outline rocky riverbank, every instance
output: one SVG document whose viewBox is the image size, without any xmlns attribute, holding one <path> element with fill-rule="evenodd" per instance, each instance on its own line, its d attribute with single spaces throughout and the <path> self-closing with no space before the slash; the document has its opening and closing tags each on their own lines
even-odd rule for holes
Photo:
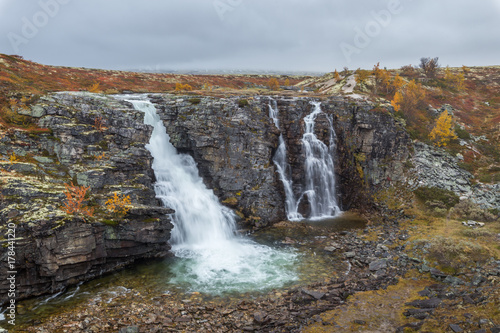
<svg viewBox="0 0 500 333">
<path fill-rule="evenodd" d="M 300 246 L 312 247 L 349 262 L 349 270 L 340 276 L 336 276 L 289 289 L 276 290 L 264 296 L 227 299 L 208 300 L 198 293 L 181 296 L 167 294 L 152 298 L 146 294 L 132 290 L 111 300 L 94 299 L 71 310 L 41 321 L 31 323 L 28 332 L 157 332 L 177 331 L 204 332 L 346 332 L 363 330 L 378 331 L 384 326 L 386 332 L 403 332 L 407 329 L 417 330 L 426 324 L 440 321 L 444 331 L 452 328 L 472 331 L 497 332 L 499 321 L 488 312 L 481 313 L 480 309 L 498 307 L 498 294 L 495 269 L 481 269 L 475 278 L 461 277 L 462 282 L 457 284 L 457 278 L 435 269 L 426 270 L 423 257 L 419 256 L 419 252 L 410 250 L 409 234 L 395 222 L 381 226 L 370 226 L 361 231 L 319 232 L 312 227 L 283 223 L 275 228 L 286 230 L 301 228 L 305 230 Z M 352 300 L 363 303 L 369 301 L 370 290 L 381 294 L 388 293 L 385 301 L 379 301 L 376 309 L 369 310 L 383 317 L 384 305 L 392 314 L 387 316 L 387 323 L 380 327 L 379 319 L 369 318 L 361 305 L 352 307 Z M 416 281 L 408 294 L 397 294 L 394 290 L 405 287 L 408 281 Z M 464 310 L 465 316 L 454 315 L 459 304 Z M 391 302 L 402 303 L 400 308 L 390 307 Z M 342 315 L 333 321 L 335 311 L 341 311 Z M 342 321 L 341 317 L 350 318 L 350 322 Z M 284 238 L 284 242 L 289 243 L 290 239 Z M 398 319 L 388 320 L 392 316 Z"/>
</svg>

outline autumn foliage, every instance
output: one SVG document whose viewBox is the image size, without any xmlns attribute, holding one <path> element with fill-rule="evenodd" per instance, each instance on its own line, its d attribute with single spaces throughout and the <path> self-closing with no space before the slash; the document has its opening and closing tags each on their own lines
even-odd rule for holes
<svg viewBox="0 0 500 333">
<path fill-rule="evenodd" d="M 341 78 L 337 70 L 335 69 L 334 73 L 334 77 L 336 81 L 337 82 L 338 82 L 342 79 Z"/>
<path fill-rule="evenodd" d="M 85 202 L 86 200 L 85 198 L 90 187 L 76 186 L 72 183 L 70 184 L 65 184 L 66 191 L 64 193 L 66 197 L 66 201 L 62 208 L 66 213 L 76 215 L 83 215 L 87 216 L 92 217 L 94 213 L 94 209 L 86 206 Z"/>
<path fill-rule="evenodd" d="M 449 112 L 443 111 L 437 120 L 434 129 L 430 132 L 429 138 L 434 141 L 437 146 L 446 146 L 452 139 L 456 139 L 457 137 L 454 131 L 454 126 L 452 116 L 447 113 Z"/>
<path fill-rule="evenodd" d="M 391 104 L 395 109 L 396 111 L 400 111 L 411 121 L 416 120 L 417 109 L 423 107 L 425 96 L 425 91 L 421 84 L 411 80 L 408 84 L 395 93 L 393 100 L 392 99 Z"/>
<path fill-rule="evenodd" d="M 113 197 L 108 199 L 105 203 L 107 209 L 112 213 L 121 217 L 125 216 L 130 209 L 130 207 L 129 207 L 131 203 L 130 196 L 121 195 L 121 196 L 116 192 L 115 191 Z"/>
<path fill-rule="evenodd" d="M 175 88 L 176 91 L 191 91 L 194 89 L 188 84 L 186 84 L 176 83 Z"/>
<path fill-rule="evenodd" d="M 275 78 L 270 78 L 268 82 L 268 85 L 269 89 L 274 90 L 279 90 L 280 86 L 278 80 Z"/>
<path fill-rule="evenodd" d="M 98 131 L 102 132 L 107 128 L 104 125 L 105 123 L 102 116 L 100 115 L 94 119 L 94 126 Z"/>
<path fill-rule="evenodd" d="M 459 91 L 463 91 L 465 88 L 465 78 L 464 73 L 453 73 L 449 67 L 448 66 L 445 70 L 445 76 L 444 78 L 447 83 Z"/>
</svg>

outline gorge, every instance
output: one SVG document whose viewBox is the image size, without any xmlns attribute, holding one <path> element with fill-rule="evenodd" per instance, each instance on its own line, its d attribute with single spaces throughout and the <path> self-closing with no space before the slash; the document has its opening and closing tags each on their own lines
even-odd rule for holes
<svg viewBox="0 0 500 333">
<path fill-rule="evenodd" d="M 59 92 L 45 95 L 28 108 L 18 111 L 48 131 L 37 133 L 14 130 L 0 140 L 0 153 L 7 156 L 14 152 L 19 159 L 0 163 L 3 174 L 1 220 L 15 223 L 17 240 L 17 281 L 19 299 L 70 291 L 58 298 L 92 292 L 94 286 L 116 278 L 118 284 L 108 290 L 111 296 L 98 293 L 96 297 L 115 302 L 152 302 L 169 299 L 172 285 L 183 289 L 176 306 L 198 312 L 195 299 L 228 292 L 237 294 L 248 303 L 237 305 L 234 314 L 221 305 L 213 320 L 208 305 L 205 310 L 212 321 L 227 318 L 232 323 L 239 323 L 238 311 L 250 311 L 255 328 L 283 325 L 280 313 L 298 327 L 320 313 L 340 305 L 355 292 L 377 289 L 397 282 L 394 276 L 403 274 L 410 268 L 424 270 L 428 263 L 415 261 L 402 252 L 405 246 L 412 246 L 406 231 L 397 229 L 399 222 L 410 218 L 398 192 L 388 192 L 398 199 L 398 205 L 390 209 L 376 200 L 378 192 L 402 189 L 418 173 L 421 184 L 442 184 L 465 195 L 478 187 L 471 186 L 468 173 L 460 169 L 457 158 L 427 145 L 412 142 L 402 121 L 388 108 L 382 109 L 369 102 L 336 96 L 326 98 L 250 95 L 227 97 L 157 93 L 113 96 L 83 92 Z M 375 211 L 382 212 L 383 223 L 378 226 L 359 224 L 363 230 L 353 231 L 347 227 L 335 231 L 315 220 L 351 210 L 363 213 Z M 94 217 L 70 216 L 60 209 L 64 199 L 64 183 L 90 187 L 88 204 L 95 209 Z M 106 201 L 114 191 L 131 197 L 130 211 L 123 217 L 114 216 L 104 209 Z M 278 287 L 265 302 L 272 319 L 260 314 L 262 304 L 251 291 L 266 292 Z M 164 325 L 190 327 L 185 314 L 180 314 Z M 2 298 L 9 287 L 2 266 L 0 288 Z M 494 207 L 495 196 L 472 193 L 477 197 Z M 455 277 L 441 272 L 436 278 L 456 282 Z M 272 225 L 280 232 L 278 237 L 265 234 Z M 483 274 L 497 274 L 487 264 Z M 144 286 L 128 283 L 132 276 Z M 162 273 L 166 281 L 151 281 Z M 374 231 L 376 241 L 363 235 Z M 432 169 L 435 164 L 442 165 L 441 173 Z M 161 265 L 145 261 L 160 258 Z M 96 119 L 102 119 L 102 126 L 96 126 Z M 317 301 L 317 309 L 309 305 Z M 311 281 L 322 281 L 306 286 Z"/>
<path fill-rule="evenodd" d="M 135 110 L 131 103 L 96 94 L 82 93 L 57 93 L 43 97 L 25 113 L 38 119 L 39 125 L 50 129 L 52 134 L 40 134 L 31 138 L 18 131 L 8 140 L 14 149 L 21 138 L 28 143 L 28 152 L 34 158 L 11 164 L 2 164 L 5 169 L 27 175 L 24 181 L 12 177 L 2 189 L 2 195 L 10 197 L 9 204 L 1 210 L 2 218 L 15 222 L 19 239 L 17 256 L 19 292 L 20 298 L 63 290 L 68 286 L 108 272 L 141 258 L 165 256 L 170 247 L 168 243 L 172 226 L 166 213 L 169 209 L 160 207 L 153 191 L 155 179 L 151 167 L 153 158 L 145 148 L 152 128 L 142 124 L 143 113 Z M 240 227 L 261 228 L 284 219 L 286 195 L 272 159 L 278 147 L 280 134 L 269 117 L 269 97 L 253 96 L 244 107 L 239 106 L 242 98 L 185 97 L 165 94 L 153 94 L 149 96 L 170 136 L 170 142 L 180 153 L 189 154 L 195 161 L 204 184 L 224 203 L 237 212 Z M 322 101 L 322 113 L 317 114 L 314 129 L 317 138 L 332 148 L 332 122 L 337 136 L 336 152 L 339 160 L 335 167 L 338 180 L 340 208 L 370 206 L 370 201 L 360 199 L 374 186 L 380 186 L 389 176 L 393 181 L 403 176 L 403 163 L 408 154 L 408 136 L 388 114 L 368 112 L 372 106 L 367 103 L 355 105 L 339 97 Z M 101 206 L 108 194 L 118 189 L 132 197 L 133 207 L 124 221 L 114 225 L 104 213 L 93 223 L 86 223 L 78 217 L 69 217 L 58 209 L 63 194 L 62 185 L 73 180 L 76 184 L 90 186 L 94 202 Z M 304 118 L 315 111 L 310 99 L 275 98 L 278 116 L 288 151 L 291 181 L 307 189 L 302 175 L 306 173 L 301 138 L 305 132 Z M 107 127 L 101 132 L 94 127 L 94 119 L 102 115 Z M 308 215 L 308 205 L 298 205 L 297 214 Z M 106 157 L 100 161 L 94 157 L 104 153 Z M 356 169 L 356 164 L 365 171 L 362 176 Z M 77 247 L 69 240 L 80 239 Z M 2 279 L 1 289 L 8 287 Z"/>
</svg>

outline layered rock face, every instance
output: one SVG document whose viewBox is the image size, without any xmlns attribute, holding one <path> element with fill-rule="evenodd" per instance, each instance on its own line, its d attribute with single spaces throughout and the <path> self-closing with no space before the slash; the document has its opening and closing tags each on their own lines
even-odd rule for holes
<svg viewBox="0 0 500 333">
<path fill-rule="evenodd" d="M 4 159 L 0 164 L 1 176 L 0 226 L 2 238 L 6 236 L 8 227 L 15 224 L 14 269 L 7 267 L 9 252 L 7 247 L 0 247 L 0 303 L 5 303 L 9 286 L 5 275 L 9 271 L 16 271 L 17 296 L 20 298 L 59 291 L 70 285 L 110 272 L 140 259 L 167 256 L 170 248 L 168 242 L 172 226 L 167 215 L 172 210 L 160 207 L 153 190 L 154 176 L 151 166 L 152 158 L 144 146 L 148 142 L 152 128 L 143 124 L 143 114 L 133 109 L 128 103 L 93 94 L 77 93 L 59 93 L 41 98 L 37 104 L 20 112 L 36 118 L 40 127 L 51 129 L 49 133 L 29 132 L 17 130 L 8 132 L 0 141 L 0 152 Z M 89 187 L 88 205 L 95 209 L 94 217 L 71 216 L 60 209 L 65 199 L 65 182 Z M 104 203 L 115 191 L 131 197 L 132 208 L 124 218 L 120 218 L 105 209 Z M 96 126 L 96 119 L 103 119 L 103 127 Z"/>
<path fill-rule="evenodd" d="M 335 141 L 336 149 L 335 165 L 336 169 L 338 191 L 341 207 L 344 211 L 351 208 L 369 208 L 371 204 L 370 194 L 380 188 L 393 183 L 405 180 L 404 171 L 409 154 L 408 147 L 410 140 L 404 128 L 388 113 L 374 112 L 371 104 L 363 102 L 355 102 L 339 97 L 325 100 L 321 102 L 322 113 L 316 118 L 315 135 L 329 146 L 329 121 L 333 122 L 336 135 Z M 304 132 L 304 123 L 303 118 L 312 111 L 312 105 L 310 99 L 283 99 L 277 101 L 280 112 L 280 119 L 289 151 L 290 163 L 292 167 L 294 184 L 303 184 L 304 164 L 301 139 Z"/>
<path fill-rule="evenodd" d="M 270 97 L 255 96 L 251 98 L 234 97 L 228 98 L 217 98 L 207 97 L 197 98 L 166 95 L 153 95 L 152 99 L 170 135 L 172 144 L 180 151 L 193 156 L 206 183 L 220 197 L 243 214 L 253 225 L 262 226 L 285 218 L 283 186 L 272 162 L 272 158 L 278 144 L 279 133 L 269 116 Z M 388 113 L 372 112 L 372 105 L 365 103 L 353 103 L 341 97 L 322 101 L 322 113 L 316 118 L 315 135 L 326 144 L 330 145 L 329 123 L 331 117 L 336 132 L 337 156 L 336 170 L 342 209 L 371 205 L 367 193 L 392 181 L 402 181 L 404 165 L 409 155 L 408 146 L 410 140 L 403 128 Z M 276 97 L 280 124 L 287 147 L 287 154 L 292 171 L 292 178 L 297 194 L 304 185 L 304 155 L 301 140 L 304 133 L 304 117 L 312 112 L 311 98 L 290 98 Z M 307 212 L 307 207 L 302 207 L 301 213 Z"/>
</svg>

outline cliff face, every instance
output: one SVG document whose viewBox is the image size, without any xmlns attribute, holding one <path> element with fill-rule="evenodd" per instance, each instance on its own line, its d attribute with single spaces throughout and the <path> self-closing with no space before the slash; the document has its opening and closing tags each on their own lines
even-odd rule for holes
<svg viewBox="0 0 500 333">
<path fill-rule="evenodd" d="M 169 95 L 153 95 L 153 100 L 164 122 L 173 144 L 179 151 L 192 154 L 208 187 L 213 188 L 217 195 L 243 214 L 252 225 L 262 226 L 285 218 L 283 186 L 275 169 L 272 159 L 278 145 L 279 132 L 269 117 L 269 105 L 272 98 L 256 96 L 247 100 L 240 97 L 222 98 L 205 97 L 201 98 L 180 97 Z M 410 140 L 403 128 L 388 114 L 371 111 L 373 107 L 366 103 L 352 103 L 342 98 L 333 98 L 321 102 L 323 113 L 316 118 L 315 133 L 317 137 L 329 145 L 329 121 L 326 117 L 331 117 L 336 134 L 337 152 L 336 170 L 341 204 L 343 209 L 369 206 L 368 193 L 388 182 L 403 180 L 404 165 L 409 155 L 408 147 Z M 296 190 L 304 186 L 304 157 L 301 139 L 304 133 L 304 117 L 312 112 L 313 105 L 310 98 L 288 98 L 276 97 L 281 130 L 286 142 L 289 163 L 292 169 L 292 179 Z M 307 204 L 299 212 L 307 214 Z"/>
<path fill-rule="evenodd" d="M 404 181 L 404 166 L 409 155 L 408 147 L 410 140 L 404 128 L 388 113 L 374 112 L 371 104 L 363 102 L 352 102 L 341 97 L 327 99 L 321 102 L 322 114 L 318 115 L 315 128 L 315 135 L 329 146 L 329 116 L 332 121 L 335 132 L 336 155 L 335 162 L 339 200 L 342 209 L 347 210 L 351 208 L 371 208 L 370 193 L 381 187 L 396 181 Z M 292 176 L 294 183 L 303 186 L 304 164 L 301 139 L 304 132 L 304 117 L 312 112 L 312 105 L 310 99 L 279 99 L 277 103 L 280 113 L 280 119 L 289 152 L 289 157 L 293 172 Z"/>
<path fill-rule="evenodd" d="M 0 141 L 0 153 L 4 159 L 0 162 L 1 180 L 0 222 L 1 236 L 6 235 L 8 225 L 15 225 L 15 264 L 17 292 L 19 298 L 62 290 L 69 285 L 93 278 L 143 258 L 167 256 L 170 247 L 168 243 L 172 226 L 167 215 L 171 210 L 160 207 L 153 189 L 154 175 L 151 169 L 152 158 L 144 146 L 149 140 L 151 128 L 142 124 L 143 114 L 135 110 L 127 103 L 91 94 L 73 93 L 62 93 L 45 96 L 29 109 L 23 109 L 18 112 L 37 118 L 40 127 L 51 129 L 49 133 L 36 133 L 18 130 L 9 131 Z M 95 217 L 85 218 L 66 214 L 60 209 L 65 199 L 64 183 L 72 183 L 90 187 L 89 205 L 95 208 Z M 104 202 L 116 191 L 129 195 L 132 202 L 132 208 L 123 220 L 104 210 Z M 6 301 L 8 286 L 6 279 L 8 256 L 8 248 L 1 246 L 0 251 L 0 303 Z M 105 128 L 96 129 L 95 118 L 103 118 Z"/>
</svg>

